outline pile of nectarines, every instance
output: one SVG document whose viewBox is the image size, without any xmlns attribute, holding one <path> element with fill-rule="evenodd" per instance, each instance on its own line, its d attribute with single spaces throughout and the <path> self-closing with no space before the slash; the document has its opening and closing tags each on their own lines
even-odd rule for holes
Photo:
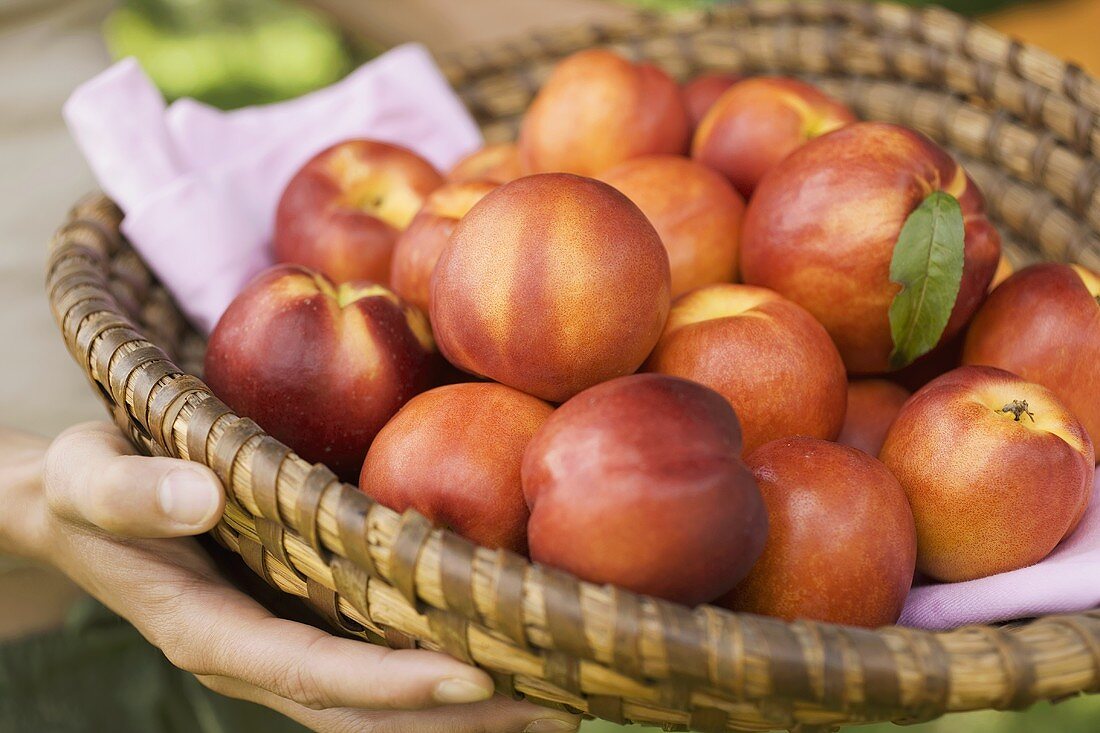
<svg viewBox="0 0 1100 733">
<path fill-rule="evenodd" d="M 685 603 L 870 626 L 896 622 L 917 569 L 931 581 L 962 581 L 1038 563 L 1077 526 L 1089 502 L 1100 426 L 1100 275 L 1076 266 L 1043 263 L 1012 274 L 976 184 L 950 154 L 922 134 L 896 125 L 859 121 L 845 105 L 799 79 L 707 74 L 681 87 L 660 68 L 591 49 L 562 60 L 532 102 L 515 142 L 486 146 L 443 175 L 412 151 L 379 141 L 347 140 L 315 155 L 288 184 L 275 216 L 274 267 L 252 281 L 226 311 L 209 340 L 205 376 L 217 395 L 308 459 L 325 463 L 383 505 L 411 509 L 483 546 L 513 551 L 586 579 Z"/>
</svg>

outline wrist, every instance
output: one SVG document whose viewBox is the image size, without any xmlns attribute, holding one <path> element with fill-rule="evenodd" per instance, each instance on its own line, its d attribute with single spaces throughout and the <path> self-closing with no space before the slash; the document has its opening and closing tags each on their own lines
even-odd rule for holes
<svg viewBox="0 0 1100 733">
<path fill-rule="evenodd" d="M 0 514 L 0 553 L 40 560 L 47 559 L 43 556 L 46 516 L 46 506 L 42 485 L 44 459 L 48 443 L 45 439 L 6 429 L 0 429 L 0 506 L 4 507 Z"/>
</svg>

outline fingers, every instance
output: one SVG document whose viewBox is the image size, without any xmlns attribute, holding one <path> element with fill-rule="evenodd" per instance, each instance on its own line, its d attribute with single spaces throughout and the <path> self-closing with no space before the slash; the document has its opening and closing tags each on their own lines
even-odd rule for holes
<svg viewBox="0 0 1100 733">
<path fill-rule="evenodd" d="M 447 704 L 471 703 L 488 699 L 493 693 L 492 681 L 486 673 L 443 654 L 428 651 L 392 650 L 358 641 L 338 638 L 306 625 L 275 618 L 251 599 L 232 589 L 216 587 L 206 593 L 183 596 L 176 601 L 184 606 L 172 615 L 180 645 L 188 645 L 197 656 L 180 660 L 189 671 L 235 678 L 310 708 L 418 709 Z"/>
<path fill-rule="evenodd" d="M 397 712 L 377 717 L 370 733 L 405 733 L 410 730 L 419 733 L 513 733 L 518 730 L 527 733 L 565 733 L 577 730 L 580 722 L 578 716 L 528 703 L 497 696 L 488 701 L 460 707 L 451 706 L 420 712 Z"/>
<path fill-rule="evenodd" d="M 192 535 L 207 531 L 216 523 L 224 507 L 224 492 L 216 476 L 207 468 L 195 463 L 170 458 L 134 456 L 130 445 L 117 430 L 106 424 L 91 423 L 70 428 L 57 438 L 47 452 L 44 472 L 46 493 L 52 507 L 70 520 L 86 522 L 114 535 L 132 538 L 160 538 Z"/>
<path fill-rule="evenodd" d="M 317 733 L 368 733 L 371 724 L 370 717 L 371 713 L 349 709 L 314 710 L 300 705 L 292 701 L 235 679 L 213 675 L 197 675 L 198 681 L 213 692 L 225 696 L 258 704 L 278 712 Z"/>
<path fill-rule="evenodd" d="M 419 712 L 385 712 L 340 708 L 324 710 L 313 710 L 238 680 L 224 677 L 200 677 L 198 681 L 217 693 L 263 705 L 279 712 L 320 733 L 516 733 L 566 733 L 577 730 L 580 718 L 565 713 L 507 699 L 497 696 L 487 701 L 458 707 L 452 706 Z"/>
</svg>

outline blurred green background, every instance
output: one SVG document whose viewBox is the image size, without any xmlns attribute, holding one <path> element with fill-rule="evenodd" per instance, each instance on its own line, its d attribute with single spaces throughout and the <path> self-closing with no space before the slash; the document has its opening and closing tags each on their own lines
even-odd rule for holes
<svg viewBox="0 0 1100 733">
<path fill-rule="evenodd" d="M 363 61 L 383 49 L 364 39 L 345 33 L 321 13 L 290 0 L 123 0 L 104 23 L 104 36 L 113 57 L 135 56 L 169 99 L 188 96 L 225 108 L 285 100 L 335 81 Z M 971 16 L 1012 4 L 1015 0 L 943 0 L 940 4 Z M 714 0 L 622 0 L 644 8 L 660 10 L 704 6 Z M 928 5 L 930 0 L 900 0 L 908 5 Z"/>
<path fill-rule="evenodd" d="M 124 0 L 103 25 L 105 38 L 113 57 L 136 56 L 169 99 L 188 95 L 226 109 L 290 98 L 334 81 L 382 49 L 367 40 L 345 33 L 324 15 L 287 0 Z M 1073 699 L 1056 705 L 1041 703 L 1025 713 L 980 712 L 948 716 L 933 722 L 905 728 L 914 733 L 1097 733 L 1100 729 L 1100 696 Z M 970 16 L 985 13 L 1011 4 L 1014 0 L 948 0 L 940 3 Z M 635 0 L 635 4 L 653 9 L 668 9 L 703 4 L 708 0 Z M 595 720 L 582 726 L 583 733 L 610 733 L 623 730 L 620 726 Z M 861 732 L 878 733 L 903 730 L 887 724 L 860 727 Z M 927 4 L 925 0 L 902 0 L 912 5 Z M 637 731 L 654 731 L 658 728 L 632 727 Z M 394 12 L 400 12 L 399 3 L 393 3 Z"/>
</svg>

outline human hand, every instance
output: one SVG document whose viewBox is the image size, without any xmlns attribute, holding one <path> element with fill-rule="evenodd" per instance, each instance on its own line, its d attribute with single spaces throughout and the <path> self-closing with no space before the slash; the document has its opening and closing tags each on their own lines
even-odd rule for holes
<svg viewBox="0 0 1100 733">
<path fill-rule="evenodd" d="M 546 733 L 576 729 L 577 717 L 492 695 L 492 681 L 486 673 L 439 653 L 420 650 L 389 650 L 362 642 L 334 637 L 310 626 L 278 618 L 224 580 L 195 541 L 188 537 L 214 527 L 224 507 L 223 491 L 214 473 L 201 465 L 174 459 L 134 456 L 128 442 L 110 425 L 89 423 L 66 431 L 37 456 L 38 469 L 27 468 L 34 451 L 22 450 L 20 467 L 0 466 L 17 480 L 0 483 L 0 500 L 7 485 L 18 508 L 14 523 L 0 521 L 0 546 L 50 562 L 134 626 L 175 665 L 190 672 L 213 691 L 268 706 L 321 733 L 462 731 Z M 28 484 L 27 476 L 41 475 L 37 492 Z"/>
</svg>

